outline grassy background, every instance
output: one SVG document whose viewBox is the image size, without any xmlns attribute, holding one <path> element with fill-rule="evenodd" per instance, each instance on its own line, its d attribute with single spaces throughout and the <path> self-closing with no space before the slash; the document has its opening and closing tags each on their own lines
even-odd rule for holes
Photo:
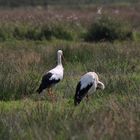
<svg viewBox="0 0 140 140">
<path fill-rule="evenodd" d="M 36 140 L 40 139 L 59 140 L 63 139 L 82 140 L 100 139 L 101 140 L 111 139 L 118 140 L 131 139 L 140 139 L 140 85 L 140 67 L 139 60 L 140 54 L 139 39 L 140 41 L 139 31 L 140 27 L 139 23 L 139 5 L 119 5 L 107 6 L 107 5 L 103 7 L 103 11 L 106 15 L 115 17 L 119 19 L 123 18 L 131 24 L 135 34 L 135 39 L 133 40 L 108 42 L 97 42 L 89 43 L 76 37 L 83 33 L 99 15 L 97 13 L 98 6 L 94 6 L 77 9 L 62 9 L 59 7 L 53 8 L 52 6 L 49 10 L 32 8 L 28 9 L 0 10 L 0 21 L 1 29 L 5 29 L 6 38 L 0 41 L 0 126 L 0 139 L 4 140 L 27 139 Z M 56 65 L 56 51 L 59 49 L 63 49 L 65 60 L 63 63 L 65 69 L 64 80 L 57 85 L 54 89 L 54 91 L 57 96 L 57 101 L 53 103 L 47 95 L 40 96 L 35 92 L 40 82 L 42 74 Z M 33 26 L 39 27 L 53 23 L 62 26 L 68 25 L 67 30 L 72 31 L 72 40 L 58 38 L 35 40 L 24 38 L 17 38 L 7 37 L 11 32 L 7 29 L 13 30 L 16 25 L 23 33 L 28 25 L 28 29 Z M 100 80 L 104 83 L 106 87 L 104 91 L 98 91 L 92 95 L 89 102 L 83 101 L 79 106 L 75 108 L 73 103 L 73 99 L 77 82 L 81 76 L 83 74 L 88 71 L 93 71 L 98 72 Z M 114 8 L 115 9 L 119 10 L 119 14 L 115 14 Z M 3 36 L 2 30 L 0 32 Z"/>
</svg>

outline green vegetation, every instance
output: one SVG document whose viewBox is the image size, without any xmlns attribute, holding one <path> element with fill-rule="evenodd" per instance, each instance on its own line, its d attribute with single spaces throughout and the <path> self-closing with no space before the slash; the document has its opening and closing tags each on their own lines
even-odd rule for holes
<svg viewBox="0 0 140 140">
<path fill-rule="evenodd" d="M 1 25 L 0 28 L 0 41 L 4 41 L 13 39 L 18 40 L 48 40 L 55 39 L 72 40 L 76 39 L 77 33 L 75 32 L 81 29 L 74 30 L 79 27 L 68 27 L 71 26 L 67 24 L 53 23 L 48 23 L 50 24 L 46 24 L 40 25 L 41 24 L 36 25 L 32 24 L 27 25 L 21 24 L 13 24 Z"/>
<path fill-rule="evenodd" d="M 89 30 L 86 36 L 85 35 L 85 40 L 88 41 L 106 41 L 123 40 L 129 40 L 127 39 L 131 40 L 133 38 L 133 34 L 132 27 L 130 27 L 128 23 L 120 21 L 117 20 L 109 17 L 103 16 L 99 18 L 90 26 Z"/>
<path fill-rule="evenodd" d="M 0 130 L 0 134 L 1 139 L 43 139 L 47 138 L 54 139 L 71 139 L 72 137 L 76 137 L 76 139 L 90 139 L 94 138 L 103 139 L 137 139 L 139 136 L 139 123 L 140 119 L 139 114 L 140 113 L 139 106 L 139 86 L 140 78 L 139 69 L 140 71 L 139 62 L 139 55 L 140 49 L 138 44 L 129 42 L 123 43 L 116 43 L 112 44 L 108 43 L 88 44 L 84 43 L 77 44 L 70 42 L 57 41 L 40 43 L 41 42 L 31 42 L 27 43 L 18 41 L 12 44 L 8 42 L 1 45 L 0 55 L 2 62 L 0 67 L 2 68 L 0 72 L 0 82 L 1 100 L 7 100 L 22 99 L 17 101 L 0 102 L 0 115 L 1 113 L 0 122 L 1 126 Z M 35 91 L 39 84 L 39 81 L 44 71 L 48 70 L 55 65 L 55 57 L 57 49 L 61 49 L 64 51 L 65 59 L 64 65 L 65 69 L 65 76 L 63 81 L 54 88 L 54 92 L 57 96 L 57 101 L 53 103 L 47 95 L 40 97 Z M 76 84 L 82 74 L 87 71 L 96 71 L 99 75 L 100 79 L 105 83 L 106 89 L 103 91 L 98 91 L 91 97 L 89 102 L 83 101 L 76 109 L 73 104 L 73 97 L 75 92 Z"/>
<path fill-rule="evenodd" d="M 129 96 L 129 94 L 120 96 L 114 94 L 109 96 L 102 95 L 94 96 L 89 103 L 83 103 L 75 109 L 72 102 L 67 99 L 60 99 L 58 102 L 52 103 L 45 101 L 38 101 L 34 102 L 29 100 L 26 100 L 18 102 L 0 103 L 0 113 L 1 117 L 0 122 L 0 135 L 1 139 L 5 140 L 10 139 L 14 140 L 15 139 L 29 139 L 34 140 L 43 139 L 41 140 L 48 139 L 55 139 L 61 140 L 70 139 L 74 138 L 78 140 L 85 139 L 90 140 L 94 138 L 103 139 L 139 139 L 139 100 L 137 96 Z"/>
<path fill-rule="evenodd" d="M 104 10 L 107 16 L 116 18 L 117 20 L 123 18 L 132 26 L 134 39 L 125 39 L 125 40 L 118 38 L 110 42 L 110 38 L 103 41 L 95 41 L 91 43 L 84 41 L 84 37 L 88 32 L 89 27 L 93 27 L 93 23 L 98 21 L 99 15 L 96 14 L 97 10 L 97 7 L 93 7 L 82 9 L 73 10 L 60 8 L 56 9 L 51 8 L 50 11 L 31 9 L 27 9 L 1 10 L 0 21 L 0 107 L 0 139 L 5 140 L 16 140 L 20 139 L 41 140 L 64 140 L 68 139 L 79 140 L 89 140 L 93 139 L 104 140 L 126 140 L 135 140 L 140 139 L 139 129 L 140 130 L 140 71 L 139 59 L 140 49 L 139 45 L 140 37 L 139 23 L 140 20 L 138 12 L 140 8 L 132 7 L 126 7 L 121 5 L 116 7 L 106 6 Z M 57 97 L 57 101 L 53 102 L 47 94 L 40 96 L 35 92 L 39 85 L 43 73 L 56 65 L 56 53 L 58 49 L 62 49 L 64 53 L 64 59 L 63 64 L 65 69 L 64 74 L 64 78 L 53 90 Z M 76 85 L 80 76 L 89 71 L 96 71 L 100 79 L 104 83 L 106 88 L 102 91 L 98 91 L 91 95 L 89 101 L 83 100 L 79 106 L 75 107 L 73 101 Z M 109 21 L 107 19 L 107 29 L 111 29 L 116 27 L 116 32 L 119 29 L 121 37 L 128 27 L 119 22 L 119 26 L 111 20 L 111 25 L 108 25 Z M 122 13 L 117 15 L 112 12 L 116 8 Z M 93 17 L 97 20 L 93 21 Z M 133 11 L 133 18 L 131 15 Z"/>
<path fill-rule="evenodd" d="M 43 72 L 54 66 L 56 62 L 55 57 L 56 59 L 56 51 L 61 48 L 64 52 L 66 64 L 64 64 L 66 74 L 63 83 L 60 88 L 62 91 L 68 95 L 72 97 L 75 91 L 75 85 L 78 79 L 81 74 L 87 71 L 91 71 L 95 70 L 104 77 L 106 81 L 104 81 L 107 85 L 109 92 L 116 90 L 122 90 L 117 88 L 121 86 L 123 90 L 126 90 L 126 92 L 130 92 L 130 89 L 133 90 L 133 86 L 129 86 L 131 82 L 129 81 L 136 81 L 132 85 L 138 86 L 139 78 L 134 75 L 138 75 L 139 69 L 139 56 L 138 58 L 139 50 L 139 45 L 134 43 L 127 43 L 123 45 L 119 44 L 100 43 L 98 44 L 76 44 L 68 42 L 68 43 L 56 41 L 56 43 L 50 44 L 47 43 L 42 46 L 32 42 L 33 43 L 19 42 L 17 41 L 13 44 L 7 44 L 0 48 L 1 67 L 0 72 L 1 76 L 0 77 L 0 89 L 1 93 L 0 96 L 1 100 L 18 99 L 24 97 L 22 96 L 33 94 L 36 89 L 39 82 L 41 76 Z M 71 86 L 69 87 L 72 91 L 65 88 L 66 84 Z M 62 90 L 63 88 L 67 90 L 65 91 Z M 115 77 L 115 80 L 111 79 Z M 113 84 L 109 84 L 110 81 Z"/>
<path fill-rule="evenodd" d="M 91 42 L 93 41 L 97 42 L 102 41 L 106 41 L 125 40 L 133 40 L 133 37 L 137 38 L 137 36 L 133 36 L 133 32 L 132 28 L 127 22 L 123 22 L 115 19 L 108 16 L 102 16 L 93 21 L 95 22 L 91 24 L 89 29 L 86 28 L 88 27 L 84 27 L 81 25 L 71 25 L 68 23 L 58 22 L 54 23 L 42 24 L 33 25 L 35 24 L 28 25 L 24 25 L 20 24 L 16 25 L 12 24 L 2 25 L 0 27 L 0 40 L 3 41 L 11 39 L 20 40 L 45 40 L 58 39 L 72 41 L 76 40 L 78 41 L 83 40 Z"/>
</svg>

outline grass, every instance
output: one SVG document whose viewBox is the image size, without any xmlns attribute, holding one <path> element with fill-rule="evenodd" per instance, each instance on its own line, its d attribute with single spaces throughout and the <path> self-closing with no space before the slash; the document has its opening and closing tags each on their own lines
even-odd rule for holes
<svg viewBox="0 0 140 140">
<path fill-rule="evenodd" d="M 76 108 L 74 107 L 72 102 L 67 99 L 60 100 L 54 104 L 46 101 L 37 101 L 35 102 L 31 100 L 18 101 L 14 102 L 6 103 L 1 103 L 0 114 L 1 112 L 1 126 L 3 126 L 1 130 L 1 138 L 4 139 L 64 139 L 90 139 L 94 138 L 103 139 L 139 139 L 139 114 L 138 110 L 136 111 L 139 107 L 139 101 L 137 97 L 121 96 L 116 97 L 115 95 L 106 96 L 102 96 L 96 95 L 88 104 L 83 102 L 82 102 L 80 106 Z"/>
<path fill-rule="evenodd" d="M 117 42 L 113 43 L 96 43 L 94 44 L 59 41 L 49 42 L 33 42 L 17 41 L 11 45 L 9 42 L 1 43 L 0 59 L 2 59 L 0 77 L 4 77 L 0 79 L 1 91 L 1 100 L 7 100 L 6 102 L 2 101 L 0 103 L 0 122 L 1 126 L 0 131 L 0 138 L 4 140 L 5 139 L 80 139 L 133 139 L 139 139 L 139 122 L 140 118 L 139 101 L 139 85 L 140 79 L 139 68 L 139 46 L 137 42 L 127 42 L 121 43 Z M 41 97 L 36 94 L 34 90 L 38 87 L 40 78 L 44 71 L 48 70 L 55 65 L 55 57 L 57 49 L 63 49 L 65 58 L 64 64 L 65 70 L 64 80 L 57 86 L 54 89 L 55 94 L 57 94 L 57 101 L 53 104 L 47 95 Z M 98 91 L 91 97 L 89 102 L 83 101 L 79 106 L 75 108 L 73 102 L 73 98 L 77 82 L 82 74 L 88 71 L 95 71 L 99 73 L 100 80 L 105 83 L 106 89 L 103 91 Z"/>
<path fill-rule="evenodd" d="M 65 70 L 65 77 L 64 82 L 62 85 L 64 89 L 65 84 L 69 85 L 74 93 L 74 86 L 81 75 L 87 71 L 95 71 L 102 75 L 102 77 L 110 76 L 105 79 L 106 84 L 113 79 L 110 78 L 116 78 L 120 82 L 124 82 L 129 86 L 129 81 L 125 80 L 128 78 L 133 81 L 133 74 L 138 75 L 139 67 L 139 57 L 138 59 L 139 48 L 137 43 L 132 43 L 130 48 L 127 47 L 128 43 L 120 44 L 101 43 L 95 44 L 84 44 L 79 43 L 75 44 L 75 43 L 68 42 L 61 47 L 61 42 L 59 45 L 58 42 L 48 45 L 52 47 L 46 47 L 46 45 L 37 45 L 34 43 L 25 43 L 24 45 L 22 41 L 19 45 L 16 41 L 13 48 L 10 43 L 9 45 L 4 43 L 3 45 L 7 45 L 1 48 L 1 70 L 1 74 L 0 79 L 1 83 L 0 87 L 1 91 L 1 95 L 0 97 L 2 100 L 17 99 L 22 98 L 22 96 L 33 94 L 36 89 L 42 74 L 47 70 L 53 67 L 56 63 L 56 51 L 61 48 L 64 52 L 65 60 L 64 64 Z M 119 80 L 120 77 L 123 81 Z M 75 69 L 71 69 L 72 66 Z M 113 82 L 117 82 L 116 80 Z M 120 84 L 122 83 L 117 83 Z"/>
<path fill-rule="evenodd" d="M 76 40 L 74 35 L 74 40 L 65 40 L 53 38 L 50 40 L 41 40 L 11 39 L 0 41 L 0 121 L 0 139 L 5 140 L 16 140 L 20 139 L 41 140 L 47 139 L 52 140 L 63 140 L 67 139 L 78 140 L 89 140 L 93 139 L 106 140 L 118 140 L 132 139 L 136 140 L 140 139 L 140 85 L 140 74 L 139 55 L 140 51 L 139 42 L 139 18 L 138 18 L 132 24 L 136 31 L 135 32 L 136 40 L 119 41 L 109 42 L 98 42 L 88 43 L 81 40 Z M 56 64 L 56 53 L 58 49 L 62 49 L 64 53 L 64 59 L 63 64 L 65 69 L 64 74 L 64 79 L 53 89 L 57 97 L 57 101 L 53 103 L 48 95 L 39 96 L 35 91 L 39 85 L 43 73 L 53 68 Z M 74 107 L 73 98 L 75 91 L 76 85 L 82 74 L 86 73 L 88 71 L 94 71 L 98 73 L 100 80 L 104 83 L 106 87 L 104 91 L 98 91 L 91 96 L 89 102 L 83 100 L 79 106 Z M 37 23 L 38 16 L 40 21 L 41 19 L 42 25 L 46 25 L 46 20 L 43 21 L 44 17 L 48 18 L 50 13 L 48 13 L 43 10 L 39 12 L 34 9 L 34 13 L 30 11 L 26 12 L 22 9 L 17 12 L 17 8 L 12 11 L 7 11 L 7 19 L 3 18 L 6 11 L 2 11 L 2 16 L 0 14 L 1 24 L 7 22 L 8 24 L 17 21 L 18 25 L 23 22 L 25 24 L 29 21 L 28 23 Z M 78 15 L 78 21 L 84 27 L 88 26 L 92 19 L 90 14 L 98 7 L 89 7 L 92 9 L 79 9 L 80 11 L 75 10 L 74 12 L 63 9 L 57 11 L 51 9 L 55 16 L 58 14 L 63 13 L 62 21 L 66 21 L 67 17 L 74 13 Z M 126 16 L 128 21 L 131 19 L 131 14 L 126 12 L 130 7 L 124 9 L 120 8 L 122 12 L 121 16 Z M 107 12 L 112 11 L 112 7 L 106 8 Z M 133 14 L 138 17 L 137 12 L 133 10 Z M 19 15 L 10 17 L 11 14 L 15 15 L 15 12 Z M 71 21 L 72 25 L 78 23 Z M 28 13 L 32 15 L 30 20 Z M 86 16 L 88 11 L 89 17 Z M 20 16 L 25 18 L 19 18 Z"/>
</svg>

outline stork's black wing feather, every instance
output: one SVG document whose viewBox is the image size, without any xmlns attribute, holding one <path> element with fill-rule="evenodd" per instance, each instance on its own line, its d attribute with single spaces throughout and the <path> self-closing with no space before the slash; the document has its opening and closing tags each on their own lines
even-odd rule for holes
<svg viewBox="0 0 140 140">
<path fill-rule="evenodd" d="M 53 85 L 54 84 L 58 83 L 60 80 L 61 79 L 51 79 L 50 81 L 51 76 L 52 78 L 53 73 L 50 73 L 50 72 L 46 74 L 42 77 L 42 79 L 41 83 L 37 91 L 39 93 L 40 93 L 45 89 Z"/>
<path fill-rule="evenodd" d="M 86 95 L 91 87 L 92 87 L 93 83 L 88 84 L 85 88 L 81 89 L 80 90 L 81 86 L 81 82 L 80 82 L 77 84 L 76 91 L 74 99 L 74 104 L 76 105 L 80 103 L 81 101 Z"/>
</svg>

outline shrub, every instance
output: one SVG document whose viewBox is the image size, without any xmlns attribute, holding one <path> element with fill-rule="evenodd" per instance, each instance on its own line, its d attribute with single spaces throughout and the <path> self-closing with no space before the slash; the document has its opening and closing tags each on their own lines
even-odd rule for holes
<svg viewBox="0 0 140 140">
<path fill-rule="evenodd" d="M 99 18 L 92 24 L 87 33 L 85 36 L 85 40 L 88 41 L 108 41 L 121 40 L 125 40 L 132 39 L 133 36 L 132 29 L 128 23 L 122 22 L 113 18 L 107 17 L 105 16 L 103 16 Z"/>
<path fill-rule="evenodd" d="M 73 33 L 71 28 L 66 26 L 62 24 L 46 24 L 44 25 L 37 26 L 31 25 L 25 25 L 27 26 L 18 25 L 18 26 L 14 28 L 13 35 L 14 38 L 19 39 L 36 40 L 45 40 L 43 39 L 49 40 L 53 38 L 67 40 L 73 40 L 75 36 L 74 35 L 74 31 Z"/>
<path fill-rule="evenodd" d="M 25 35 L 27 31 L 26 32 L 27 29 L 23 26 L 18 27 L 20 26 L 16 26 L 14 29 L 13 33 L 13 37 L 17 39 L 21 39 L 25 38 Z"/>
<path fill-rule="evenodd" d="M 41 40 L 41 36 L 42 38 L 40 28 L 35 26 L 36 27 L 30 27 L 27 31 L 25 35 L 25 38 L 29 40 Z"/>
<path fill-rule="evenodd" d="M 50 40 L 51 39 L 53 35 L 52 30 L 53 30 L 51 26 L 45 25 L 44 24 L 41 28 L 41 37 L 43 37 L 45 39 L 49 39 Z"/>
<path fill-rule="evenodd" d="M 0 27 L 0 41 L 4 41 L 8 39 L 11 39 L 12 37 L 12 33 L 11 35 L 12 30 L 13 29 L 6 24 L 4 25 L 5 24 L 1 24 Z"/>
<path fill-rule="evenodd" d="M 5 41 L 6 40 L 6 36 L 5 32 L 1 29 L 0 30 L 0 41 Z"/>
<path fill-rule="evenodd" d="M 41 36 L 45 39 L 50 39 L 54 38 L 68 40 L 73 40 L 73 35 L 71 31 L 69 30 L 71 29 L 66 28 L 65 25 L 61 25 L 60 24 L 56 25 L 45 25 L 41 27 L 41 33 L 42 35 Z"/>
</svg>

